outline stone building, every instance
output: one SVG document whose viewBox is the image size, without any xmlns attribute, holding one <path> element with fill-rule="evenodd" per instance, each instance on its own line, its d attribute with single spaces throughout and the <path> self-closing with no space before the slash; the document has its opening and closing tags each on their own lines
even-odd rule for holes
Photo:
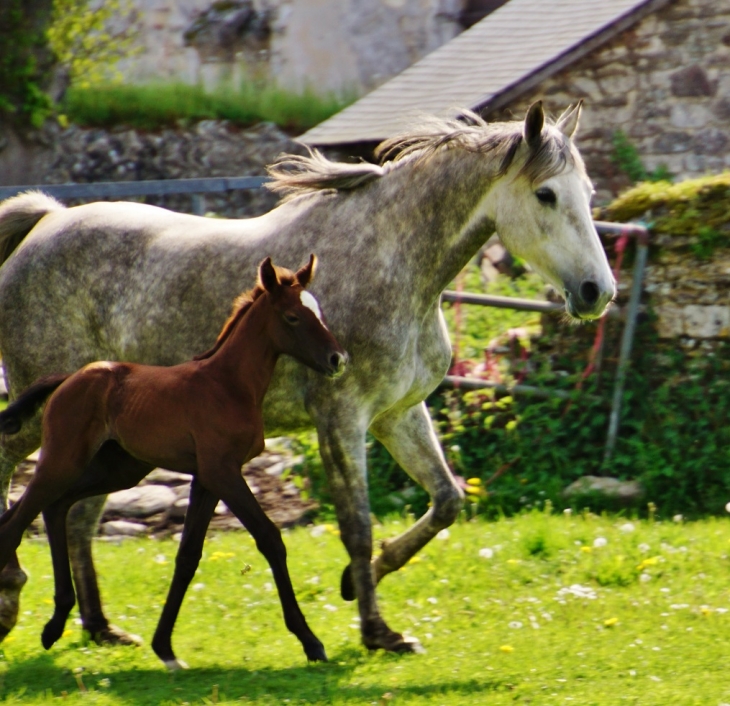
<svg viewBox="0 0 730 706">
<path fill-rule="evenodd" d="M 476 25 L 356 103 L 302 136 L 303 142 L 345 150 L 357 142 L 373 144 L 401 129 L 412 115 L 423 111 L 446 114 L 461 106 L 480 111 L 487 119 L 502 120 L 523 116 L 529 103 L 541 98 L 550 112 L 557 115 L 568 105 L 583 98 L 585 106 L 577 141 L 598 189 L 598 202 L 605 202 L 631 183 L 616 156 L 616 140 L 622 136 L 648 173 L 662 167 L 678 180 L 730 168 L 730 6 L 715 0 L 609 0 L 592 4 L 579 0 L 555 0 L 547 13 L 541 0 L 512 0 Z"/>
</svg>

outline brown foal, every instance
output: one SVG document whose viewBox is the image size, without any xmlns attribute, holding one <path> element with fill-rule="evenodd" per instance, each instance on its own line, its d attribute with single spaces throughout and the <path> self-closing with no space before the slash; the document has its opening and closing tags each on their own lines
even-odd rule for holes
<svg viewBox="0 0 730 706">
<path fill-rule="evenodd" d="M 269 257 L 260 265 L 258 286 L 239 297 L 213 348 L 189 362 L 170 367 L 149 366 L 114 362 L 94 362 L 74 374 L 48 377 L 33 384 L 0 415 L 0 433 L 16 433 L 50 394 L 44 414 L 41 455 L 34 475 L 19 501 L 0 518 L 0 570 L 14 558 L 26 527 L 43 510 L 52 556 L 56 586 L 54 615 L 44 628 L 42 642 L 47 649 L 60 637 L 75 600 L 67 547 L 66 516 L 72 504 L 82 498 L 135 486 L 155 465 L 192 474 L 190 499 L 172 582 L 151 646 L 170 670 L 186 666 L 175 657 L 171 643 L 172 631 L 188 585 L 193 578 L 201 556 L 206 531 L 218 500 L 222 499 L 252 535 L 273 570 L 287 627 L 299 639 L 309 660 L 326 660 L 325 649 L 309 628 L 295 598 L 286 563 L 286 551 L 279 530 L 265 515 L 241 474 L 241 466 L 264 449 L 262 403 L 279 354 L 288 354 L 320 373 L 333 377 L 343 374 L 348 356 L 325 325 L 316 299 L 305 289 L 314 274 L 315 256 L 296 273 L 273 266 Z"/>
</svg>

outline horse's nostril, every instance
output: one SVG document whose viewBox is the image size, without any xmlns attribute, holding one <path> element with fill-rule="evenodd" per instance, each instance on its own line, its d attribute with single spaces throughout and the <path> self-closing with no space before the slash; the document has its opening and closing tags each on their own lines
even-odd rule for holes
<svg viewBox="0 0 730 706">
<path fill-rule="evenodd" d="M 338 352 L 331 354 L 330 363 L 334 369 L 338 370 L 344 367 L 347 361 L 346 357 Z"/>
<path fill-rule="evenodd" d="M 585 303 L 589 305 L 594 305 L 598 300 L 601 292 L 595 282 L 587 280 L 580 284 L 579 293 L 580 297 L 583 301 Z"/>
</svg>

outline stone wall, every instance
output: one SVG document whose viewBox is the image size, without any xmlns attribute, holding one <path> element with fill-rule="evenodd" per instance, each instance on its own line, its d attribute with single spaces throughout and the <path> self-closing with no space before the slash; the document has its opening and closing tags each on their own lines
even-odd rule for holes
<svg viewBox="0 0 730 706">
<path fill-rule="evenodd" d="M 240 130 L 223 121 L 202 121 L 191 128 L 161 131 L 152 133 L 128 129 L 108 131 L 100 129 L 84 129 L 73 126 L 54 135 L 44 159 L 45 163 L 43 183 L 91 183 L 105 181 L 139 181 L 143 180 L 266 175 L 265 168 L 282 152 L 302 154 L 304 149 L 271 123 L 264 123 L 247 130 Z M 260 215 L 277 205 L 278 197 L 265 189 L 206 195 L 206 209 L 226 217 L 242 217 Z M 191 198 L 187 194 L 145 198 L 146 202 L 185 212 L 191 212 Z"/>
<path fill-rule="evenodd" d="M 521 116 L 532 101 L 542 97 L 548 109 L 556 115 L 570 104 L 584 98 L 585 106 L 577 141 L 598 189 L 597 202 L 606 202 L 629 185 L 629 180 L 612 159 L 613 138 L 617 130 L 622 130 L 636 147 L 647 170 L 651 171 L 664 164 L 677 180 L 730 168 L 730 3 L 713 0 L 674 0 L 559 73 L 544 81 L 527 95 L 488 117 L 492 119 L 510 119 Z"/>
<path fill-rule="evenodd" d="M 160 79 L 200 83 L 212 88 L 223 81 L 235 84 L 244 78 L 272 80 L 289 89 L 300 90 L 308 87 L 322 93 L 334 92 L 359 95 L 381 84 L 458 34 L 463 28 L 459 20 L 466 0 L 267 0 L 131 0 L 138 13 L 141 53 L 121 63 L 119 68 L 127 81 L 136 82 Z"/>
</svg>

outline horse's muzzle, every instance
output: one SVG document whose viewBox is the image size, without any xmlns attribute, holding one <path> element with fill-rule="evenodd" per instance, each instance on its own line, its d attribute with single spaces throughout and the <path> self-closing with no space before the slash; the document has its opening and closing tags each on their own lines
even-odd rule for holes
<svg viewBox="0 0 730 706">
<path fill-rule="evenodd" d="M 349 355 L 344 351 L 342 352 L 336 352 L 332 353 L 329 359 L 329 369 L 327 373 L 328 377 L 334 379 L 339 377 L 344 373 L 349 360 Z"/>
<path fill-rule="evenodd" d="M 599 318 L 604 314 L 608 304 L 614 299 L 616 291 L 613 283 L 608 287 L 601 287 L 594 280 L 587 279 L 582 281 L 576 289 L 566 289 L 566 310 L 573 319 L 587 320 Z"/>
</svg>

